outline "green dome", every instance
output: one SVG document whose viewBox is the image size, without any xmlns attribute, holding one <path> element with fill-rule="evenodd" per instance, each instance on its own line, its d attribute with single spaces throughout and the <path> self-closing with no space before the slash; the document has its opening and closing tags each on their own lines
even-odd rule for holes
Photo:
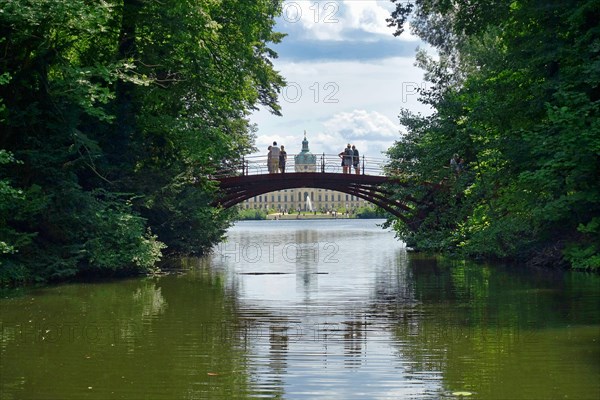
<svg viewBox="0 0 600 400">
<path fill-rule="evenodd" d="M 308 145 L 308 141 L 306 138 L 306 132 L 304 138 L 302 142 L 302 151 L 294 157 L 297 170 L 303 166 L 309 166 L 313 167 L 316 166 L 316 156 L 310 152 Z"/>
</svg>

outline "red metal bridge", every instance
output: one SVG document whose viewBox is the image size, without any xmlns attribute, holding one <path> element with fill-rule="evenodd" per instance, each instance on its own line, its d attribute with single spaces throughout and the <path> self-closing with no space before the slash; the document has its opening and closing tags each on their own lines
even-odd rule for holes
<svg viewBox="0 0 600 400">
<path fill-rule="evenodd" d="M 214 203 L 225 208 L 229 208 L 246 200 L 262 194 L 280 190 L 307 187 L 333 190 L 356 196 L 372 203 L 404 220 L 406 212 L 411 210 L 410 206 L 403 202 L 393 199 L 392 192 L 390 186 L 403 184 L 397 180 L 384 175 L 385 160 L 362 156 L 357 169 L 351 166 L 350 173 L 344 173 L 340 158 L 336 155 L 329 155 L 323 154 L 318 156 L 317 164 L 306 169 L 304 164 L 297 169 L 293 162 L 293 155 L 288 155 L 289 161 L 286 165 L 285 172 L 269 173 L 266 156 L 249 157 L 223 171 L 216 178 L 219 182 L 222 196 Z"/>
</svg>

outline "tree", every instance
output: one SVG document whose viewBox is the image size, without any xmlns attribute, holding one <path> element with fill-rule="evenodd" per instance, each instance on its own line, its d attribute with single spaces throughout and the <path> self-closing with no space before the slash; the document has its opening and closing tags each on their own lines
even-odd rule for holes
<svg viewBox="0 0 600 400">
<path fill-rule="evenodd" d="M 93 5 L 83 0 L 0 0 L 0 130 L 0 147 L 14 156 L 15 161 L 0 166 L 7 189 L 5 198 L 20 197 L 19 213 L 0 207 L 3 225 L 1 241 L 8 244 L 2 258 L 2 275 L 23 281 L 62 279 L 83 272 L 143 271 L 153 267 L 162 254 L 201 254 L 221 237 L 233 214 L 210 207 L 216 185 L 208 178 L 224 164 L 237 160 L 252 149 L 255 129 L 248 121 L 248 113 L 260 103 L 279 114 L 276 98 L 284 80 L 275 72 L 269 59 L 276 56 L 267 43 L 280 41 L 282 35 L 272 32 L 280 1 L 237 2 L 232 0 L 175 1 L 113 0 Z"/>
<path fill-rule="evenodd" d="M 426 117 L 403 111 L 400 118 L 409 133 L 388 151 L 393 160 L 389 169 L 403 169 L 417 182 L 429 182 L 428 186 L 413 187 L 408 190 L 422 201 L 413 214 L 413 225 L 396 222 L 398 231 L 416 246 L 426 249 L 457 251 L 479 256 L 524 259 L 536 264 L 559 265 L 568 263 L 575 268 L 600 268 L 600 239 L 598 225 L 600 210 L 599 174 L 600 168 L 598 119 L 600 94 L 598 60 L 599 54 L 594 50 L 599 28 L 592 22 L 599 12 L 593 1 L 550 3 L 523 1 L 509 3 L 418 1 L 409 6 L 399 5 L 389 22 L 399 27 L 412 15 L 416 32 L 441 52 L 438 61 L 421 53 L 419 59 L 433 85 L 423 93 L 423 100 L 435 108 L 434 114 Z M 448 161 L 455 152 L 465 158 L 468 170 L 459 177 L 448 176 Z"/>
</svg>

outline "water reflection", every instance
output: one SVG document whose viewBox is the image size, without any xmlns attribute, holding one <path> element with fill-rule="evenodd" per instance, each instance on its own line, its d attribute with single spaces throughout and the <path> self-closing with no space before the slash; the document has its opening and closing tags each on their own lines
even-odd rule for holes
<svg viewBox="0 0 600 400">
<path fill-rule="evenodd" d="M 457 398 L 454 392 L 465 391 L 480 399 L 533 398 L 600 398 L 600 276 L 539 272 L 437 260 L 409 253 L 389 234 L 368 221 L 332 221 L 276 221 L 240 224 L 229 232 L 229 241 L 216 248 L 212 258 L 182 260 L 179 273 L 157 278 L 98 284 L 75 284 L 27 292 L 24 296 L 0 300 L 0 399 L 26 398 L 95 399 L 204 399 L 263 398 L 424 399 Z"/>
<path fill-rule="evenodd" d="M 267 243 L 276 242 L 283 249 L 287 240 L 296 242 L 296 248 L 312 250 L 294 258 L 295 272 L 290 263 L 290 253 L 279 258 L 277 251 L 273 252 L 273 262 L 262 266 L 264 274 L 260 278 L 240 274 L 231 278 L 244 281 L 239 285 L 241 319 L 252 319 L 258 330 L 284 332 L 285 346 L 260 346 L 260 335 L 254 339 L 255 347 L 250 350 L 257 377 L 270 376 L 270 380 L 256 380 L 263 393 L 274 384 L 290 398 L 339 396 L 347 398 L 439 398 L 459 391 L 472 393 L 479 398 L 552 398 L 557 394 L 578 398 L 600 395 L 598 362 L 588 362 L 599 353 L 598 308 L 598 279 L 591 277 L 584 286 L 566 284 L 572 275 L 545 271 L 539 274 L 505 268 L 461 263 L 445 263 L 416 255 L 409 257 L 405 250 L 380 232 L 345 229 L 294 232 L 292 237 L 280 226 L 273 232 L 254 227 L 247 228 Z M 576 348 L 587 349 L 576 358 L 577 369 L 567 362 L 558 365 L 556 355 L 564 357 Z M 315 253 L 325 248 L 323 244 L 338 245 L 329 264 Z M 228 262 L 224 268 L 231 271 L 245 271 L 252 267 L 241 257 L 238 262 Z M 263 370 L 259 360 L 270 360 L 281 369 Z M 230 240 L 243 240 L 246 231 L 231 233 Z M 561 375 L 557 385 L 549 385 L 548 376 Z M 283 268 L 287 275 L 268 275 Z M 296 291 L 292 291 L 291 276 L 295 275 Z M 288 333 L 292 328 L 296 333 L 291 341 Z M 574 318 L 574 311 L 587 318 Z M 547 340 L 552 337 L 561 339 L 556 343 Z M 568 371 L 577 370 L 577 376 Z"/>
<path fill-rule="evenodd" d="M 440 264 L 431 260 L 414 259 L 410 268 L 416 296 L 420 301 L 420 314 L 414 319 L 401 312 L 394 313 L 399 322 L 394 325 L 397 347 L 404 357 L 414 360 L 411 373 L 422 371 L 442 371 L 446 393 L 468 390 L 485 399 L 578 398 L 596 398 L 600 393 L 600 324 L 598 305 L 592 306 L 589 302 L 599 300 L 598 277 L 588 276 L 574 284 L 573 277 L 582 275 L 549 272 L 538 274 L 516 269 L 459 263 Z M 567 310 L 587 310 L 578 314 Z"/>
<path fill-rule="evenodd" d="M 238 331 L 232 331 L 232 327 L 239 326 L 235 319 L 235 301 L 224 292 L 221 279 L 216 276 L 177 276 L 92 285 L 68 285 L 35 291 L 23 297 L 2 300 L 2 329 L 0 374 L 2 387 L 0 398 L 102 399 L 163 398 L 231 398 L 247 392 L 249 383 L 243 362 L 244 347 Z"/>
<path fill-rule="evenodd" d="M 406 379 L 400 372 L 403 363 L 389 343 L 393 338 L 389 317 L 391 307 L 415 308 L 414 289 L 406 281 L 407 255 L 403 246 L 389 233 L 383 231 L 371 223 L 361 225 L 341 223 L 334 227 L 308 225 L 300 231 L 295 225 L 286 230 L 285 221 L 281 223 L 262 230 L 265 225 L 243 225 L 230 232 L 226 250 L 218 248 L 212 263 L 227 272 L 238 292 L 240 318 L 253 326 L 257 335 L 252 339 L 253 347 L 249 349 L 252 373 L 256 380 L 256 393 L 285 393 L 286 398 L 326 398 L 330 397 L 353 398 L 411 398 L 439 392 L 441 383 L 438 375 Z M 257 254 L 262 254 L 263 263 L 256 263 Z M 262 250 L 248 253 L 249 248 Z M 240 252 L 237 258 L 232 250 Z"/>
</svg>

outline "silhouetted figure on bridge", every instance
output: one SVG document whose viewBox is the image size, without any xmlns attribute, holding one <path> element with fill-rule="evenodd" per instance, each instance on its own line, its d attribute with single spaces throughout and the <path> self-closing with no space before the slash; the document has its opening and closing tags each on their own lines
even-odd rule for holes
<svg viewBox="0 0 600 400">
<path fill-rule="evenodd" d="M 357 175 L 360 174 L 360 159 L 359 152 L 356 148 L 355 145 L 352 145 L 353 155 L 353 166 Z"/>
<path fill-rule="evenodd" d="M 274 140 L 273 145 L 271 148 L 271 155 L 269 159 L 270 169 L 270 173 L 278 173 L 279 171 L 279 162 L 280 150 L 278 146 L 276 140 L 275 142 Z"/>
<path fill-rule="evenodd" d="M 281 173 L 285 173 L 285 169 L 287 158 L 287 153 L 284 148 L 284 145 L 281 145 L 281 147 L 279 157 L 279 168 Z"/>
<path fill-rule="evenodd" d="M 347 144 L 347 147 L 340 154 L 339 152 L 339 156 L 342 160 L 343 173 L 348 174 L 351 170 L 352 165 L 353 157 L 354 154 L 350 144 Z"/>
<path fill-rule="evenodd" d="M 465 163 L 463 158 L 459 157 L 459 155 L 458 154 L 454 154 L 450 161 L 450 168 L 452 172 L 458 176 L 464 171 Z"/>
<path fill-rule="evenodd" d="M 272 151 L 272 146 L 268 146 L 267 163 L 268 172 L 271 173 L 271 165 Z"/>
</svg>

